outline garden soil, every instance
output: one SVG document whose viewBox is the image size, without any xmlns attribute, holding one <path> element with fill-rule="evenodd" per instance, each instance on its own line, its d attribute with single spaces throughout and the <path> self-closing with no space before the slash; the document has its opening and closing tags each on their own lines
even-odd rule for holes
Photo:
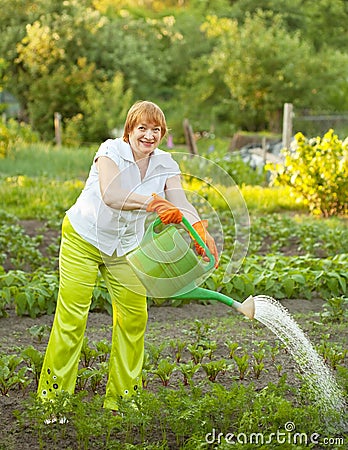
<svg viewBox="0 0 348 450">
<path fill-rule="evenodd" d="M 228 317 L 237 316 L 239 320 L 232 322 L 236 325 L 227 330 L 222 338 L 220 330 L 216 356 L 227 357 L 227 349 L 223 341 L 231 340 L 240 343 L 244 348 L 255 349 L 255 342 L 261 339 L 273 344 L 277 338 L 262 325 L 249 320 L 231 308 L 221 303 L 203 304 L 192 302 L 179 307 L 165 306 L 149 306 L 149 315 L 147 336 L 151 337 L 152 342 L 169 344 L 171 340 L 182 338 L 185 334 L 185 330 L 193 329 L 195 321 L 199 321 L 210 326 L 210 338 L 214 340 L 214 327 L 219 327 L 219 322 L 223 323 Z M 13 310 L 8 310 L 8 317 L 0 318 L 0 353 L 19 353 L 18 348 L 22 349 L 32 345 L 44 353 L 48 338 L 48 333 L 53 321 L 53 315 L 45 315 L 34 319 L 27 317 L 18 317 Z M 0 450 L 34 450 L 39 448 L 37 436 L 28 428 L 17 425 L 16 415 L 25 408 L 26 401 L 35 390 L 34 382 L 24 391 L 12 390 L 5 396 L 0 396 Z M 322 307 L 322 300 L 302 300 L 292 299 L 280 301 L 295 318 L 305 332 L 311 331 L 313 322 L 317 320 Z M 86 335 L 91 342 L 97 342 L 103 339 L 111 340 L 111 318 L 107 313 L 91 312 L 89 316 Z M 288 353 L 284 351 L 277 356 L 278 364 L 281 364 L 294 386 L 299 382 L 296 374 L 298 369 Z M 265 372 L 259 379 L 252 379 L 252 375 L 242 382 L 247 383 L 254 382 L 257 389 L 261 389 L 272 381 L 276 383 L 279 377 L 274 367 L 267 367 Z M 41 342 L 28 332 L 33 326 L 47 326 L 47 331 Z M 33 221 L 26 221 L 25 225 L 29 235 L 30 229 L 34 235 L 37 224 Z M 227 386 L 231 381 L 231 376 L 219 375 L 217 381 Z M 160 380 L 153 378 L 146 389 L 155 390 L 160 384 Z M 176 372 L 170 382 L 170 386 L 175 386 L 180 374 Z M 43 246 L 51 242 L 54 236 L 48 235 L 44 241 Z M 197 381 L 204 376 L 203 370 L 197 377 Z M 348 331 L 345 331 L 346 335 L 340 339 L 347 341 Z M 233 379 L 238 379 L 236 371 Z"/>
</svg>

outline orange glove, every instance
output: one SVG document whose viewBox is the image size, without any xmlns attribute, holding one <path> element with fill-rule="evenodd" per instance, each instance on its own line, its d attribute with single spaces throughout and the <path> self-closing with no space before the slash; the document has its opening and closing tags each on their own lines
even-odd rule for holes
<svg viewBox="0 0 348 450">
<path fill-rule="evenodd" d="M 159 216 L 160 220 L 165 224 L 174 223 L 181 223 L 183 215 L 179 209 L 173 204 L 161 197 L 156 194 L 152 194 L 153 199 L 148 205 L 146 211 L 149 212 L 156 212 Z"/>
<path fill-rule="evenodd" d="M 207 229 L 208 223 L 209 222 L 207 220 L 199 221 L 192 225 L 195 230 L 199 235 L 205 243 L 212 254 L 215 260 L 215 268 L 219 267 L 218 266 L 218 253 L 217 248 L 215 242 L 213 238 L 208 232 Z M 203 256 L 205 255 L 205 252 L 203 248 L 196 242 L 195 241 L 195 246 L 197 253 Z"/>
</svg>

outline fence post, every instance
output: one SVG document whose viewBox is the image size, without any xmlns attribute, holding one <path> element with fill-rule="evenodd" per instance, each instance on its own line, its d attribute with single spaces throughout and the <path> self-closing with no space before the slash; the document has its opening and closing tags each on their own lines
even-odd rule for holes
<svg viewBox="0 0 348 450">
<path fill-rule="evenodd" d="M 291 103 L 286 103 L 284 104 L 283 115 L 283 123 L 282 140 L 282 144 L 283 148 L 289 149 L 291 141 L 292 131 L 293 106 Z"/>
<path fill-rule="evenodd" d="M 188 146 L 191 155 L 196 155 L 199 153 L 198 152 L 192 128 L 188 120 L 189 119 L 184 119 L 183 125 L 185 136 L 186 143 Z"/>
<path fill-rule="evenodd" d="M 56 144 L 57 146 L 61 146 L 62 141 L 61 138 L 61 114 L 57 112 L 55 112 L 54 115 L 54 122 L 55 138 Z"/>
</svg>

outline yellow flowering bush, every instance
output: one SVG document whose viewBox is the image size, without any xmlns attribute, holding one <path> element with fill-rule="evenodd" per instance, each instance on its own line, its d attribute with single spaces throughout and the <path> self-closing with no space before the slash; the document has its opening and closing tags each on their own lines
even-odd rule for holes
<svg viewBox="0 0 348 450">
<path fill-rule="evenodd" d="M 283 164 L 277 164 L 273 173 L 274 177 L 273 182 L 277 184 L 290 186 L 292 193 L 307 206 L 312 214 L 327 217 L 331 216 L 348 214 L 348 137 L 342 142 L 331 128 L 324 136 L 308 139 L 301 133 L 297 133 L 295 137 L 296 142 L 293 149 L 284 150 L 285 159 Z"/>
</svg>

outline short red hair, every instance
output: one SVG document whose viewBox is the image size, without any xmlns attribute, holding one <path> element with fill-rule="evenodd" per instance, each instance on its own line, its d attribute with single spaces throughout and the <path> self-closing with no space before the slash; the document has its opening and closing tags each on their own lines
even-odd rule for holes
<svg viewBox="0 0 348 450">
<path fill-rule="evenodd" d="M 148 101 L 137 101 L 129 110 L 126 118 L 123 135 L 123 140 L 128 143 L 129 141 L 129 134 L 137 125 L 143 121 L 153 124 L 161 127 L 161 140 L 167 132 L 167 126 L 165 116 L 163 112 L 158 105 L 152 102 Z"/>
</svg>

